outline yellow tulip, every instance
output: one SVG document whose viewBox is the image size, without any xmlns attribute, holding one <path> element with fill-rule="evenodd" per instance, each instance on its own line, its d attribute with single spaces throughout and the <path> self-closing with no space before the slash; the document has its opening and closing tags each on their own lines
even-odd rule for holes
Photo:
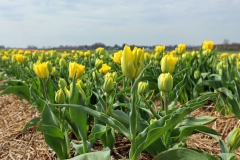
<svg viewBox="0 0 240 160">
<path fill-rule="evenodd" d="M 165 46 L 156 46 L 155 48 L 155 52 L 161 53 L 165 50 Z"/>
<path fill-rule="evenodd" d="M 104 48 L 103 47 L 99 47 L 94 51 L 99 52 L 105 51 L 104 50 Z"/>
<path fill-rule="evenodd" d="M 34 63 L 33 68 L 38 77 L 42 79 L 45 78 L 49 77 L 49 71 L 47 65 L 47 63 L 45 62 L 43 63 L 35 64 Z"/>
<path fill-rule="evenodd" d="M 214 43 L 213 41 L 204 41 L 202 45 L 202 49 L 205 50 L 210 50 L 211 51 L 213 49 Z"/>
<path fill-rule="evenodd" d="M 106 64 L 102 64 L 102 66 L 99 70 L 100 73 L 105 74 L 109 72 L 111 68 L 111 67 Z"/>
<path fill-rule="evenodd" d="M 5 61 L 9 59 L 5 54 L 3 57 L 2 55 L 2 61 Z"/>
<path fill-rule="evenodd" d="M 112 58 L 115 63 L 119 65 L 121 65 L 121 64 L 122 50 L 119 51 L 115 53 L 114 54 L 113 58 Z"/>
<path fill-rule="evenodd" d="M 178 59 L 179 58 L 174 57 L 171 53 L 170 55 L 165 55 L 161 60 L 161 69 L 163 73 L 172 73 L 174 71 L 176 63 L 177 63 Z"/>
<path fill-rule="evenodd" d="M 122 55 L 121 62 L 121 66 L 123 74 L 124 75 L 130 78 L 134 78 L 138 76 L 142 70 L 143 69 L 144 55 L 144 49 L 137 48 L 135 47 L 132 53 L 130 47 L 126 45 L 124 48 Z"/>
<path fill-rule="evenodd" d="M 16 61 L 20 64 L 24 61 L 25 57 L 21 54 L 16 54 L 15 57 Z"/>
<path fill-rule="evenodd" d="M 186 50 L 186 44 L 178 44 L 177 50 L 176 48 L 178 54 L 183 54 Z"/>
<path fill-rule="evenodd" d="M 75 78 L 77 79 L 82 77 L 82 76 L 85 72 L 85 66 L 82 65 L 75 62 L 70 62 L 69 65 L 69 77 L 72 78 L 74 77 L 75 71 L 76 73 L 76 77 Z"/>
</svg>

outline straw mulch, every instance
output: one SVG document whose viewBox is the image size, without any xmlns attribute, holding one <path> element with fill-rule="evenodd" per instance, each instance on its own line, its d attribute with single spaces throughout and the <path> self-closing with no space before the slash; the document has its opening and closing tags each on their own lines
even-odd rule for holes
<svg viewBox="0 0 240 160">
<path fill-rule="evenodd" d="M 4 95 L 0 97 L 0 159 L 5 160 L 11 160 L 9 159 L 18 160 L 36 160 L 57 159 L 55 153 L 45 144 L 43 136 L 40 132 L 36 132 L 36 128 L 33 127 L 25 131 L 22 131 L 23 126 L 30 120 L 34 117 L 39 116 L 39 114 L 36 109 L 28 110 L 30 104 L 24 100 L 22 102 L 16 95 Z M 240 127 L 240 125 L 237 120 L 234 116 L 227 116 L 223 117 L 216 112 L 210 107 L 202 107 L 202 108 L 193 112 L 190 116 L 198 116 L 209 115 L 217 117 L 217 121 L 208 125 L 215 129 L 222 134 L 222 139 L 224 140 L 230 131 L 235 127 Z M 201 134 L 196 134 L 188 138 L 187 143 L 189 147 L 197 148 L 208 152 L 215 155 L 221 152 L 218 143 L 213 139 L 208 137 Z M 117 146 L 112 154 L 113 159 L 117 159 L 126 157 L 126 153 L 124 156 L 122 151 L 129 152 L 125 150 L 130 148 L 130 145 L 125 138 L 118 137 L 116 142 Z M 100 143 L 96 143 L 93 149 L 96 151 L 99 147 L 100 150 L 102 147 Z M 148 155 L 143 153 L 140 159 L 152 159 Z M 240 148 L 235 152 L 237 155 L 237 159 L 240 159 Z"/>
</svg>

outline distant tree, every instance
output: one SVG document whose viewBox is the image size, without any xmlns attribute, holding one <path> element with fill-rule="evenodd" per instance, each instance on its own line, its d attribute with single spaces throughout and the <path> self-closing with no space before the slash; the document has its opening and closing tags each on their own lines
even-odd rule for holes
<svg viewBox="0 0 240 160">
<path fill-rule="evenodd" d="M 224 45 L 229 45 L 229 40 L 228 39 L 224 39 L 223 42 Z"/>
</svg>

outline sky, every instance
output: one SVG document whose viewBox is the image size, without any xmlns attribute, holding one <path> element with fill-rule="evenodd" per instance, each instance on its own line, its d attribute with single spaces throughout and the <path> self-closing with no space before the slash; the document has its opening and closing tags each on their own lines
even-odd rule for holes
<svg viewBox="0 0 240 160">
<path fill-rule="evenodd" d="M 62 45 L 70 45 L 74 46 L 83 45 L 90 45 L 99 42 L 112 46 L 116 44 L 120 45 L 124 44 L 147 45 L 173 45 L 183 43 L 190 45 L 200 45 L 205 40 L 212 40 L 216 44 L 222 43 L 224 39 L 228 39 L 230 43 L 240 42 L 240 13 L 239 15 L 240 0 L 162 0 L 120 0 L 116 1 L 112 0 L 10 0 L 0 0 L 0 45 L 7 47 L 26 47 L 29 45 L 34 45 L 38 47 L 56 47 Z"/>
</svg>

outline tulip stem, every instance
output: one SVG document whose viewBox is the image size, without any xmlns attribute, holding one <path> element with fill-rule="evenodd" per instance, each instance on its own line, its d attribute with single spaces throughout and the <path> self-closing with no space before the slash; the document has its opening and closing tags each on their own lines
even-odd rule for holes
<svg viewBox="0 0 240 160">
<path fill-rule="evenodd" d="M 49 100 L 47 99 L 47 95 L 46 86 L 45 79 L 43 79 L 39 81 L 43 82 L 42 83 L 44 94 L 44 96 L 45 100 Z"/>
<path fill-rule="evenodd" d="M 134 77 L 131 82 L 131 96 L 130 101 L 131 105 L 129 106 L 131 106 L 130 117 L 130 138 L 131 144 L 130 155 L 130 159 L 132 160 L 136 160 L 137 158 L 135 153 L 136 147 L 136 137 L 138 125 L 138 109 L 136 104 L 137 104 L 136 88 L 135 90 L 134 87 Z"/>
<path fill-rule="evenodd" d="M 164 92 L 164 105 L 165 115 L 167 115 L 168 111 L 167 97 L 167 92 Z"/>
</svg>

